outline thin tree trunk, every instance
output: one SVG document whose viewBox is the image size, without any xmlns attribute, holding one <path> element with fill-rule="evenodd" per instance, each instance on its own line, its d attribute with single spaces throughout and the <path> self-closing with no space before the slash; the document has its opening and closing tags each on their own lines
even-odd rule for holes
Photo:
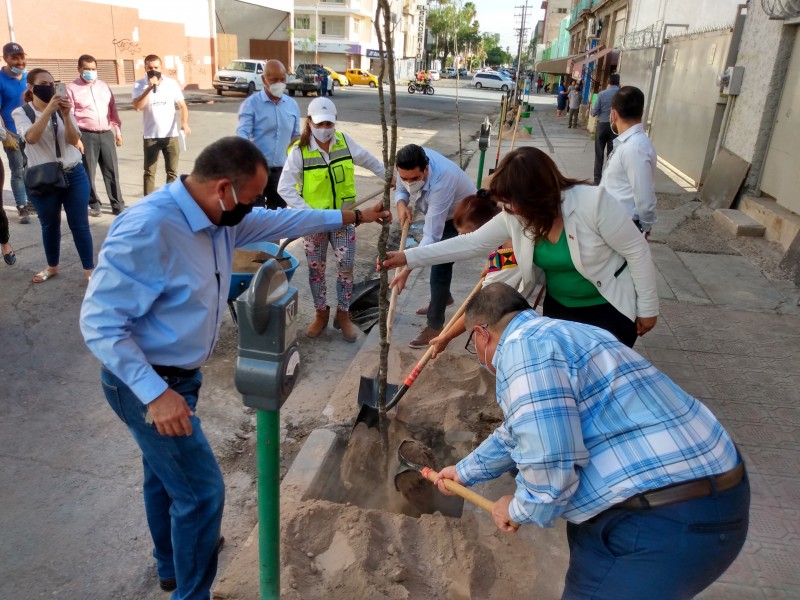
<svg viewBox="0 0 800 600">
<path fill-rule="evenodd" d="M 396 153 L 397 123 L 396 91 L 394 50 L 390 0 L 378 0 L 375 22 L 375 28 L 378 39 L 380 58 L 380 83 L 378 90 L 382 136 L 382 157 L 386 166 L 384 185 L 383 206 L 385 210 L 390 210 L 391 184 Z M 378 403 L 381 440 L 384 464 L 388 464 L 388 420 L 386 416 L 386 395 L 388 371 L 389 342 L 387 337 L 388 287 L 388 272 L 381 268 L 380 275 L 379 317 L 380 349 Z M 378 256 L 381 263 L 385 260 L 390 227 L 390 223 L 384 223 L 378 242 Z M 382 83 L 387 69 L 388 62 L 390 121 L 387 125 L 385 96 Z"/>
</svg>

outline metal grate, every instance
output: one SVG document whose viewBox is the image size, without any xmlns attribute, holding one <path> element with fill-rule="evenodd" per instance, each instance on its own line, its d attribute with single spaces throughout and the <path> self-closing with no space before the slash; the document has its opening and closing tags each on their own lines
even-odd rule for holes
<svg viewBox="0 0 800 600">
<path fill-rule="evenodd" d="M 77 64 L 77 59 L 27 59 L 27 65 L 28 69 L 40 68 L 47 69 L 56 81 L 70 82 L 78 77 Z M 118 83 L 118 77 L 114 60 L 97 60 L 98 77 L 107 83 L 113 85 Z"/>
<path fill-rule="evenodd" d="M 796 18 L 800 17 L 800 0 L 761 0 L 761 6 L 765 13 L 772 19 L 783 20 Z"/>
</svg>

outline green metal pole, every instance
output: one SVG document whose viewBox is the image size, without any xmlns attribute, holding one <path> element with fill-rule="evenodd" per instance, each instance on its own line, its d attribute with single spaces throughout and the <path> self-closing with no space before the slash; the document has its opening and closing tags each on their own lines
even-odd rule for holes
<svg viewBox="0 0 800 600">
<path fill-rule="evenodd" d="M 258 497 L 260 586 L 262 600 L 280 600 L 280 525 L 279 520 L 280 460 L 279 427 L 279 411 L 269 411 L 257 410 L 257 475 Z"/>
<path fill-rule="evenodd" d="M 485 151 L 480 151 L 479 163 L 478 168 L 477 186 L 480 190 L 481 185 L 484 167 Z"/>
</svg>

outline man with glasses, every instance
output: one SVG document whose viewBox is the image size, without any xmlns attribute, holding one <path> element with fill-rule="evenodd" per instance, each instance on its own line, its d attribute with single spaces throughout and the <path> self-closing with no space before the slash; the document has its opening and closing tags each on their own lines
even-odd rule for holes
<svg viewBox="0 0 800 600">
<path fill-rule="evenodd" d="M 262 78 L 265 87 L 262 91 L 247 98 L 239 109 L 236 135 L 251 141 L 259 147 L 270 166 L 269 180 L 264 191 L 267 209 L 284 208 L 288 205 L 276 189 L 287 158 L 287 152 L 292 143 L 300 137 L 300 110 L 295 100 L 285 94 L 287 75 L 284 65 L 279 60 L 268 60 Z"/>
<path fill-rule="evenodd" d="M 342 210 L 251 210 L 267 183 L 268 166 L 257 146 L 238 137 L 225 137 L 209 146 L 198 155 L 193 171 L 138 202 L 115 220 L 103 245 L 83 303 L 80 325 L 88 347 L 102 363 L 101 380 L 108 403 L 130 430 L 143 455 L 145 505 L 161 587 L 168 591 L 176 589 L 178 598 L 208 598 L 216 570 L 225 489 L 219 467 L 195 413 L 202 379 L 200 368 L 213 351 L 225 313 L 234 249 L 252 243 L 331 230 L 357 221 L 357 212 Z M 379 222 L 391 216 L 379 203 L 360 212 L 359 222 Z"/>
<path fill-rule="evenodd" d="M 501 497 L 493 504 L 493 518 L 498 528 L 509 533 L 525 523 L 549 528 L 560 517 L 566 520 L 570 559 L 563 598 L 643 599 L 691 598 L 710 585 L 729 567 L 743 546 L 748 529 L 749 487 L 746 470 L 728 433 L 708 409 L 611 334 L 593 326 L 537 316 L 517 290 L 499 283 L 486 286 L 467 303 L 465 323 L 471 334 L 466 346 L 497 379 L 497 401 L 506 419 L 479 447 L 456 465 L 444 468 L 437 483 L 445 494 L 444 478 L 469 486 L 497 477 L 517 467 L 515 494 Z"/>
</svg>

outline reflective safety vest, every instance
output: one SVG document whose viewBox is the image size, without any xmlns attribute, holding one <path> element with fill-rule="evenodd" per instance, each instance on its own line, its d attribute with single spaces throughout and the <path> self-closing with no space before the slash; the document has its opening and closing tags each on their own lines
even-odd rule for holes
<svg viewBox="0 0 800 600">
<path fill-rule="evenodd" d="M 303 161 L 303 181 L 302 190 L 298 189 L 306 203 L 313 209 L 341 209 L 343 204 L 356 201 L 356 193 L 353 160 L 343 134 L 337 131 L 335 135 L 335 141 L 329 150 L 329 163 L 326 163 L 319 150 L 312 150 L 307 147 L 301 148 Z"/>
</svg>

